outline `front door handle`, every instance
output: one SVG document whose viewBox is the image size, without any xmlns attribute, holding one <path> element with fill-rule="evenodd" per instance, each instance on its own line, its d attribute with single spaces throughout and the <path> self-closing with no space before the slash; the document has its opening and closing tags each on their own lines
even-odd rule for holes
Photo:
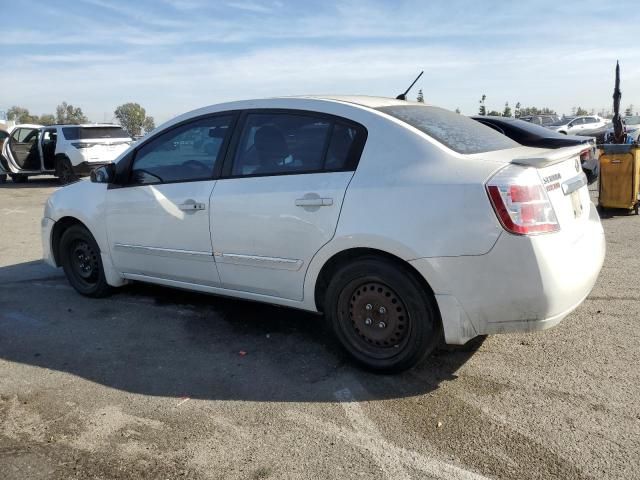
<svg viewBox="0 0 640 480">
<path fill-rule="evenodd" d="M 332 198 L 300 198 L 295 200 L 295 205 L 302 207 L 321 206 L 330 206 L 334 203 Z"/>
<path fill-rule="evenodd" d="M 192 199 L 188 199 L 183 203 L 178 206 L 180 210 L 187 211 L 187 212 L 192 211 L 198 211 L 205 210 L 207 206 L 203 203 L 199 203 Z"/>
</svg>

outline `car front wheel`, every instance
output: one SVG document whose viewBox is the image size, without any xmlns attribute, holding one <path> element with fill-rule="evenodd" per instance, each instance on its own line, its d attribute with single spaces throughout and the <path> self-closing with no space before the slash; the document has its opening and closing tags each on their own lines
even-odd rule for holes
<svg viewBox="0 0 640 480">
<path fill-rule="evenodd" d="M 372 257 L 359 260 L 343 267 L 334 275 L 327 290 L 325 311 L 339 340 L 347 351 L 362 365 L 373 370 L 388 372 L 402 371 L 415 365 L 432 352 L 441 339 L 441 331 L 432 296 L 411 273 L 386 260 Z"/>
<path fill-rule="evenodd" d="M 94 238 L 87 229 L 79 225 L 75 225 L 68 228 L 62 235 L 59 246 L 59 255 L 62 266 L 69 283 L 82 295 L 92 297 L 104 297 L 110 293 L 111 287 L 107 284 L 100 255 L 100 250 Z"/>
</svg>

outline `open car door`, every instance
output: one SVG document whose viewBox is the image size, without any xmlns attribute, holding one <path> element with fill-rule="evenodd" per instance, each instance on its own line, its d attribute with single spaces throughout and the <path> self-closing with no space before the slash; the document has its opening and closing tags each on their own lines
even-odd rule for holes
<svg viewBox="0 0 640 480">
<path fill-rule="evenodd" d="M 17 173 L 40 172 L 42 168 L 40 151 L 38 142 L 40 134 L 40 126 L 19 126 L 13 130 L 7 142 L 7 146 L 4 150 L 9 169 L 13 173 Z"/>
</svg>

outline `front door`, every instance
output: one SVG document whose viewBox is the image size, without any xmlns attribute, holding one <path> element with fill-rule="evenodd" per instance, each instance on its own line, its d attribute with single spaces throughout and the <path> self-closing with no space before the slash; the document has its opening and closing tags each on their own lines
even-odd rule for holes
<svg viewBox="0 0 640 480">
<path fill-rule="evenodd" d="M 328 116 L 279 111 L 247 114 L 242 121 L 243 125 L 231 163 L 225 164 L 225 178 L 219 180 L 212 195 L 211 232 L 216 262 L 224 288 L 296 300 L 302 300 L 305 273 L 311 259 L 334 235 L 345 193 L 360 155 L 366 134 L 362 127 Z"/>
<path fill-rule="evenodd" d="M 203 118 L 180 125 L 146 142 L 135 153 L 132 164 L 129 183 L 119 188 L 110 188 L 107 193 L 107 228 L 112 258 L 117 269 L 122 273 L 188 283 L 215 286 L 219 285 L 219 277 L 215 266 L 210 237 L 209 200 L 215 185 L 215 174 L 225 152 L 233 119 L 233 115 L 217 115 Z"/>
<path fill-rule="evenodd" d="M 9 139 L 9 149 L 12 162 L 15 169 L 19 171 L 41 171 L 41 163 L 38 142 L 40 128 L 32 128 L 22 127 L 15 130 Z"/>
</svg>

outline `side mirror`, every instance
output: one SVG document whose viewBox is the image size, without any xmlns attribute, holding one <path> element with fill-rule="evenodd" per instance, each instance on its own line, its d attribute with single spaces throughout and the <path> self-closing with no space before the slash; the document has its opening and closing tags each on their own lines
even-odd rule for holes
<svg viewBox="0 0 640 480">
<path fill-rule="evenodd" d="M 91 171 L 90 177 L 91 182 L 96 183 L 103 183 L 108 184 L 113 182 L 115 178 L 115 164 L 111 163 L 106 165 L 102 166 Z"/>
</svg>

